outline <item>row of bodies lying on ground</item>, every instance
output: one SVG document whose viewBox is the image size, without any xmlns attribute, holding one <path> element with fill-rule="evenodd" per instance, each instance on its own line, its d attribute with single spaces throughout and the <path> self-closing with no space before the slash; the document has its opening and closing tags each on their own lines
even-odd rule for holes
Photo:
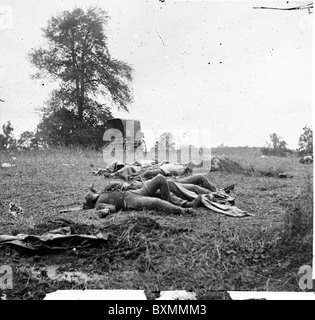
<svg viewBox="0 0 315 320">
<path fill-rule="evenodd" d="M 90 188 L 91 193 L 86 196 L 86 201 L 83 205 L 83 209 L 94 209 L 102 211 L 105 210 L 105 216 L 110 212 L 114 213 L 118 205 L 119 210 L 137 210 L 145 208 L 152 210 L 161 210 L 173 214 L 193 214 L 196 212 L 191 208 L 197 208 L 202 204 L 207 208 L 214 211 L 236 217 L 253 215 L 235 206 L 235 199 L 229 195 L 230 191 L 235 189 L 233 184 L 223 189 L 217 188 L 210 182 L 208 174 L 202 174 L 192 175 L 185 170 L 189 168 L 179 164 L 164 164 L 158 167 L 150 166 L 143 169 L 141 167 L 126 165 L 114 160 L 106 169 L 97 173 L 114 180 L 108 182 L 105 187 L 98 191 L 93 186 Z M 128 180 L 131 182 L 125 182 L 117 181 L 117 178 Z M 176 178 L 168 179 L 164 176 L 171 176 Z M 155 196 L 156 191 L 159 191 L 159 196 Z M 109 206 L 109 204 L 114 204 L 114 206 Z"/>
<path fill-rule="evenodd" d="M 160 174 L 160 175 L 167 176 L 180 177 L 184 175 L 191 175 L 194 167 L 204 168 L 205 169 L 203 160 L 198 165 L 190 164 L 183 165 L 181 164 L 165 163 L 159 164 L 154 160 L 149 160 L 135 163 L 128 165 L 116 160 L 108 164 L 106 168 L 93 171 L 94 174 L 106 176 L 104 178 L 118 178 L 126 180 L 137 180 L 146 185 L 144 181 L 149 180 Z M 224 171 L 236 173 L 246 173 L 246 169 L 236 162 L 229 159 L 223 156 L 216 156 L 211 159 L 210 168 L 206 169 L 209 172 L 202 172 L 207 174 L 213 171 Z M 285 173 L 281 173 L 277 176 L 281 178 L 293 177 Z M 94 201 L 98 192 L 91 189 L 93 196 L 89 201 L 93 198 Z M 198 170 L 200 175 L 200 170 Z"/>
<path fill-rule="evenodd" d="M 192 171 L 195 166 L 200 168 L 204 165 L 202 161 L 199 165 L 188 165 L 174 164 L 166 163 L 158 164 L 154 161 L 148 161 L 140 163 L 136 163 L 131 165 L 126 165 L 119 161 L 115 160 L 108 164 L 105 169 L 101 169 L 93 172 L 94 174 L 103 175 L 107 178 L 120 178 L 126 180 L 137 180 L 141 182 L 144 180 L 149 180 L 160 174 L 164 176 L 172 176 L 178 177 L 188 175 L 192 175 Z M 9 211 L 12 215 L 16 216 L 23 213 L 23 209 L 13 203 L 10 203 Z M 110 206 L 106 206 L 113 212 L 116 210 Z M 70 211 L 80 210 L 82 208 L 72 208 Z M 61 210 L 61 212 L 66 212 L 70 210 Z M 108 210 L 106 210 L 106 214 L 109 214 Z M 231 201 L 235 199 L 229 199 Z"/>
<path fill-rule="evenodd" d="M 117 160 L 112 161 L 104 168 L 93 171 L 93 174 L 98 175 L 103 175 L 108 178 L 113 178 L 118 177 L 124 179 L 134 178 L 140 175 L 149 168 L 166 176 L 179 176 L 192 174 L 194 169 L 198 169 L 198 172 L 208 173 L 213 172 L 221 172 L 246 174 L 250 171 L 253 171 L 253 168 L 247 169 L 242 166 L 237 162 L 223 156 L 214 155 L 211 159 L 211 161 L 202 161 L 198 164 L 190 163 L 186 164 L 174 163 L 170 163 L 166 161 L 159 163 L 155 160 L 144 160 L 129 164 L 125 164 Z M 288 178 L 294 177 L 286 172 L 275 173 L 267 171 L 265 172 L 261 170 L 255 169 L 255 172 L 263 176 L 269 177 Z M 144 173 L 146 179 L 152 177 L 148 171 Z"/>
<path fill-rule="evenodd" d="M 130 165 L 125 164 L 117 160 L 111 162 L 103 169 L 99 169 L 91 173 L 96 175 L 103 175 L 107 178 L 120 178 L 126 180 L 144 178 L 145 180 L 152 178 L 159 173 L 165 176 L 175 176 L 191 175 L 194 168 L 200 168 L 208 173 L 215 171 L 234 173 L 246 173 L 246 169 L 236 162 L 224 156 L 213 156 L 210 162 L 201 161 L 198 165 L 192 163 L 186 164 L 172 164 L 165 161 L 159 164 L 154 160 L 144 160 L 136 162 Z M 9 211 L 15 215 L 24 211 L 13 203 L 10 203 L 10 207 Z M 292 178 L 293 176 L 285 172 L 276 174 L 278 178 Z M 273 176 L 268 172 L 263 175 L 266 176 Z M 153 170 L 145 170 L 149 168 Z M 94 168 L 94 165 L 90 166 Z"/>
</svg>

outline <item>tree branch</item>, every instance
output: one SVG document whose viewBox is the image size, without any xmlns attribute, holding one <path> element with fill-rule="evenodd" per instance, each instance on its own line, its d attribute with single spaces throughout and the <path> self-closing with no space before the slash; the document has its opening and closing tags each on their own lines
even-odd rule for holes
<svg viewBox="0 0 315 320">
<path fill-rule="evenodd" d="M 272 7 L 253 7 L 253 9 L 263 9 L 280 10 L 294 10 L 313 9 L 313 3 L 310 3 L 308 4 L 295 7 L 286 8 Z"/>
</svg>

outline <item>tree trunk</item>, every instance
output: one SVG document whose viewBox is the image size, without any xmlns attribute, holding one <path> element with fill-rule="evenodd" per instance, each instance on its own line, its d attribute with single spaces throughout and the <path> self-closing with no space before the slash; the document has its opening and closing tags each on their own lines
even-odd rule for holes
<svg viewBox="0 0 315 320">
<path fill-rule="evenodd" d="M 77 102 L 78 110 L 78 116 L 79 122 L 83 123 L 81 122 L 83 122 L 83 118 L 84 104 L 82 97 L 80 96 L 78 99 L 78 104 Z"/>
<path fill-rule="evenodd" d="M 84 101 L 84 96 L 82 100 L 82 93 L 80 89 L 80 79 L 81 73 L 78 66 L 76 56 L 76 51 L 75 44 L 74 31 L 72 28 L 69 32 L 72 38 L 71 54 L 72 56 L 72 65 L 74 69 L 76 72 L 75 76 L 76 90 L 77 109 L 78 113 L 78 118 L 81 123 L 83 122 Z M 82 86 L 82 82 L 81 80 L 81 84 Z"/>
<path fill-rule="evenodd" d="M 83 112 L 85 108 L 84 104 L 85 96 L 85 85 L 84 68 L 84 64 L 83 66 L 84 60 L 84 55 L 82 54 L 81 60 L 80 77 L 80 94 L 79 92 L 80 99 L 80 103 L 78 111 L 79 113 L 79 121 L 82 122 L 83 122 Z"/>
</svg>

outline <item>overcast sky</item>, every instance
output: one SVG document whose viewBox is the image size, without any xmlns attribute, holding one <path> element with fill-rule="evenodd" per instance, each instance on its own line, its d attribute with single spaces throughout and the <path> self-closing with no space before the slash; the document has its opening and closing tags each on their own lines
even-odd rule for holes
<svg viewBox="0 0 315 320">
<path fill-rule="evenodd" d="M 163 3 L 157 0 L 110 0 L 106 1 L 86 0 L 0 0 L 0 98 L 6 102 L 0 102 L 0 125 L 11 119 L 16 137 L 25 130 L 34 130 L 40 118 L 35 109 L 42 106 L 52 88 L 48 82 L 30 80 L 30 74 L 35 71 L 26 58 L 31 48 L 45 44 L 41 29 L 46 26 L 49 18 L 64 10 L 70 10 L 77 6 L 85 8 L 91 5 L 98 5 L 107 11 L 111 18 L 106 28 L 109 50 L 114 58 L 123 60 L 134 68 L 134 103 L 129 107 L 130 113 L 113 111 L 114 116 L 141 120 L 143 132 L 149 139 L 165 131 L 182 132 L 189 130 L 211 130 L 211 145 L 216 146 L 222 143 L 229 146 L 264 146 L 271 133 L 275 132 L 285 139 L 291 148 L 296 148 L 303 126 L 312 124 L 312 28 L 313 14 L 309 15 L 307 11 L 256 10 L 253 6 L 267 6 L 289 7 L 309 3 L 309 1 L 235 1 L 175 1 L 167 0 Z"/>
</svg>

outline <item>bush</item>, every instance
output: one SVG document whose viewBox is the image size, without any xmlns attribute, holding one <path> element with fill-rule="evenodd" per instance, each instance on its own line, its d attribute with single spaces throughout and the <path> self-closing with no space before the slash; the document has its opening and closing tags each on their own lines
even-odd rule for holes
<svg viewBox="0 0 315 320">
<path fill-rule="evenodd" d="M 261 149 L 262 154 L 268 156 L 272 156 L 285 157 L 290 150 L 286 148 L 287 144 L 281 137 L 280 137 L 275 133 L 274 133 L 270 135 L 270 138 L 271 142 L 267 143 L 267 146 Z"/>
<path fill-rule="evenodd" d="M 3 134 L 0 134 L 0 150 L 5 150 L 16 147 L 15 146 L 15 140 L 12 134 L 13 128 L 10 121 L 8 121 L 7 124 L 3 124 L 2 128 L 3 132 Z"/>
<path fill-rule="evenodd" d="M 300 136 L 299 141 L 299 146 L 298 150 L 299 156 L 312 155 L 313 153 L 313 136 L 312 129 L 306 126 L 303 129 L 303 134 Z"/>
</svg>

